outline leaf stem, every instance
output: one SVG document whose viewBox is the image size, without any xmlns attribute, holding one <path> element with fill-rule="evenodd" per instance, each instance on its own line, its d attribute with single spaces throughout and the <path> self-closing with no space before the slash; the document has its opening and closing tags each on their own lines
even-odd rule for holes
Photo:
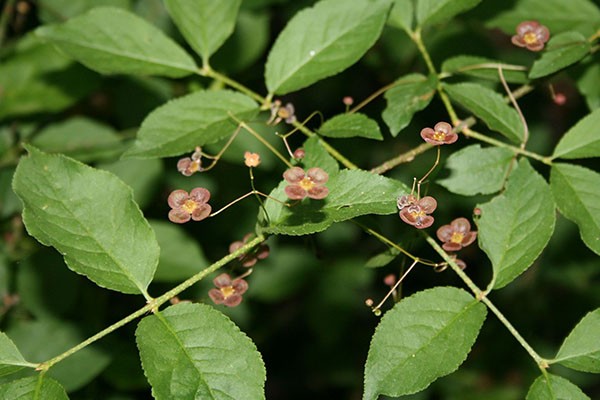
<svg viewBox="0 0 600 400">
<path fill-rule="evenodd" d="M 414 148 L 391 159 L 387 160 L 380 165 L 371 169 L 370 172 L 376 174 L 382 174 L 392 169 L 401 164 L 413 161 L 416 156 L 421 154 L 429 150 L 435 146 L 425 142 Z"/>
<path fill-rule="evenodd" d="M 244 122 L 237 119 L 234 115 L 230 115 L 239 125 L 239 126 L 243 128 L 251 134 L 256 138 L 276 156 L 285 164 L 290 168 L 294 167 L 287 158 L 286 158 L 266 140 L 257 132 L 249 126 Z"/>
<path fill-rule="evenodd" d="M 263 105 L 267 103 L 267 99 L 238 82 L 214 70 L 208 66 L 204 66 L 198 73 L 202 76 L 206 76 L 217 80 L 251 97 Z"/>
<path fill-rule="evenodd" d="M 54 365 L 89 345 L 95 342 L 119 328 L 136 319 L 150 312 L 156 312 L 160 306 L 201 280 L 210 274 L 214 272 L 239 256 L 247 252 L 265 240 L 264 234 L 259 234 L 258 236 L 237 250 L 225 256 L 224 257 L 159 297 L 151 300 L 143 307 L 96 334 L 61 354 L 47 361 L 40 363 L 36 369 L 43 373 L 48 370 Z"/>
<path fill-rule="evenodd" d="M 344 156 L 338 151 L 323 139 L 319 137 L 319 141 L 331 156 L 332 156 L 347 168 L 350 169 L 358 169 L 358 167 Z M 308 137 L 318 136 L 308 128 L 296 121 L 293 123 L 294 127 L 301 131 Z"/>
</svg>

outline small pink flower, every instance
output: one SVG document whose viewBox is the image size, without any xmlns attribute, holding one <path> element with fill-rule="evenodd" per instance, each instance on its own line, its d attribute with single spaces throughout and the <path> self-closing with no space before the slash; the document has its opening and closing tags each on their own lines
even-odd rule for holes
<svg viewBox="0 0 600 400">
<path fill-rule="evenodd" d="M 202 156 L 200 147 L 197 147 L 191 157 L 186 157 L 179 160 L 177 164 L 177 168 L 179 172 L 185 176 L 190 176 L 196 172 L 202 171 L 201 158 Z"/>
<path fill-rule="evenodd" d="M 434 218 L 427 214 L 431 214 L 437 207 L 437 202 L 432 196 L 425 196 L 414 203 L 402 208 L 399 213 L 401 219 L 406 223 L 419 229 L 423 229 L 431 226 L 434 222 Z"/>
<path fill-rule="evenodd" d="M 452 127 L 449 123 L 445 122 L 438 122 L 433 129 L 428 127 L 421 130 L 420 134 L 423 139 L 427 142 L 431 144 L 436 145 L 451 144 L 457 141 L 458 135 L 452 131 Z"/>
<path fill-rule="evenodd" d="M 350 106 L 354 103 L 354 99 L 350 96 L 344 96 L 342 100 L 345 106 Z"/>
<path fill-rule="evenodd" d="M 531 51 L 537 52 L 543 49 L 545 44 L 549 39 L 550 33 L 547 27 L 540 24 L 536 21 L 524 21 L 519 24 L 516 29 L 517 35 L 512 36 L 511 41 L 514 44 L 520 47 L 524 47 Z"/>
<path fill-rule="evenodd" d="M 474 242 L 477 236 L 477 231 L 471 231 L 471 225 L 467 219 L 462 217 L 454 220 L 448 225 L 445 225 L 439 228 L 436 233 L 439 240 L 444 242 L 442 246 L 445 251 L 457 251 L 469 245 Z"/>
<path fill-rule="evenodd" d="M 415 196 L 411 194 L 412 195 L 403 195 L 397 198 L 397 206 L 399 210 L 401 210 L 406 207 L 412 205 L 417 204 L 417 200 Z"/>
<path fill-rule="evenodd" d="M 301 200 L 308 196 L 309 198 L 316 199 L 323 199 L 328 195 L 329 191 L 327 187 L 323 186 L 328 180 L 329 178 L 328 174 L 320 168 L 316 167 L 310 168 L 306 173 L 301 167 L 293 167 L 284 172 L 283 177 L 290 184 L 285 188 L 285 192 L 290 199 L 295 200 Z"/>
<path fill-rule="evenodd" d="M 283 120 L 290 125 L 296 121 L 295 109 L 292 103 L 288 103 L 283 107 L 280 105 L 282 104 L 280 100 L 275 100 L 272 104 L 270 108 L 271 112 L 271 116 L 267 124 L 271 124 L 275 125 Z"/>
<path fill-rule="evenodd" d="M 303 159 L 305 156 L 305 150 L 302 148 L 298 148 L 294 151 L 293 156 L 293 158 L 299 160 Z"/>
<path fill-rule="evenodd" d="M 216 277 L 213 282 L 216 288 L 211 289 L 208 293 L 212 301 L 216 304 L 223 304 L 229 307 L 234 307 L 240 304 L 242 300 L 242 295 L 248 290 L 248 283 L 243 279 L 238 278 L 232 280 L 228 274 L 224 273 Z"/>
<path fill-rule="evenodd" d="M 265 243 L 262 243 L 253 250 L 249 252 L 238 257 L 238 259 L 243 266 L 248 268 L 253 266 L 258 262 L 256 261 L 264 259 L 269 256 L 270 252 L 269 246 Z M 240 248 L 246 244 L 254 235 L 251 233 L 245 235 L 241 241 L 236 241 L 232 243 L 229 247 L 229 253 L 232 253 Z"/>
<path fill-rule="evenodd" d="M 195 221 L 200 221 L 208 217 L 211 213 L 212 209 L 208 202 L 210 198 L 210 192 L 204 188 L 194 188 L 189 194 L 184 190 L 179 189 L 172 192 L 171 193 L 168 198 L 168 203 L 171 208 L 168 215 L 169 220 L 175 223 L 183 223 L 188 222 L 191 218 Z"/>
<path fill-rule="evenodd" d="M 257 167 L 260 163 L 261 162 L 260 155 L 257 153 L 252 153 L 247 151 L 244 153 L 245 165 L 250 168 L 253 167 Z"/>
</svg>

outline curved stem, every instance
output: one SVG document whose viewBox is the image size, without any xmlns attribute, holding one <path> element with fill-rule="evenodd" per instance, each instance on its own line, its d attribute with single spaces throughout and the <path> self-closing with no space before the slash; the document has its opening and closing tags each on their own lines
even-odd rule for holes
<svg viewBox="0 0 600 400">
<path fill-rule="evenodd" d="M 54 365 L 73 354 L 116 330 L 130 322 L 150 312 L 156 312 L 160 306 L 212 273 L 216 271 L 231 261 L 244 254 L 265 240 L 265 235 L 259 234 L 258 236 L 237 250 L 225 256 L 221 259 L 167 292 L 161 296 L 150 301 L 143 307 L 77 345 L 61 354 L 53 358 L 38 365 L 37 370 L 44 372 L 51 368 Z"/>
<path fill-rule="evenodd" d="M 287 158 L 286 158 L 276 149 L 258 133 L 244 122 L 239 120 L 235 116 L 230 114 L 231 118 L 235 120 L 239 125 L 255 137 L 276 156 L 290 168 L 294 167 Z"/>
<path fill-rule="evenodd" d="M 504 77 L 503 71 L 501 66 L 498 66 L 498 72 L 500 80 L 505 90 L 510 101 L 518 114 L 524 129 L 523 134 L 523 139 L 521 145 L 521 149 L 525 149 L 526 144 L 529 138 L 529 131 L 527 122 L 523 114 L 521 109 L 518 104 L 509 87 Z"/>
</svg>

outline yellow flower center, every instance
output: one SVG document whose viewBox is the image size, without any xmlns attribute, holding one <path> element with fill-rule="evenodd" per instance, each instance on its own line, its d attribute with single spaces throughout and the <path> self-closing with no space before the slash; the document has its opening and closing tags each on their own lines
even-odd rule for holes
<svg viewBox="0 0 600 400">
<path fill-rule="evenodd" d="M 189 199 L 185 201 L 185 202 L 182 206 L 183 209 L 187 212 L 191 214 L 197 207 L 197 206 L 196 202 L 191 199 Z"/>
<path fill-rule="evenodd" d="M 423 210 L 418 210 L 420 211 L 416 211 L 410 212 L 410 213 L 413 218 L 423 217 L 427 215 Z"/>
<path fill-rule="evenodd" d="M 525 34 L 524 33 L 523 39 L 526 44 L 533 44 L 537 42 L 538 40 L 537 35 L 533 32 L 529 32 Z"/>
<path fill-rule="evenodd" d="M 308 191 L 314 187 L 315 185 L 315 184 L 309 177 L 305 177 L 299 182 L 299 186 L 303 188 L 304 190 Z"/>
<path fill-rule="evenodd" d="M 450 240 L 453 244 L 454 243 L 460 244 L 464 238 L 464 235 L 461 233 L 457 232 L 453 232 Z"/>
<path fill-rule="evenodd" d="M 235 293 L 235 289 L 231 286 L 225 286 L 227 287 L 220 288 L 220 290 L 224 297 L 226 299 Z"/>
<path fill-rule="evenodd" d="M 435 140 L 440 141 L 444 141 L 446 136 L 445 132 L 441 131 L 435 131 L 433 137 Z"/>
<path fill-rule="evenodd" d="M 281 118 L 286 119 L 290 117 L 291 115 L 291 114 L 287 108 L 280 108 L 279 110 L 278 108 L 277 115 Z"/>
</svg>

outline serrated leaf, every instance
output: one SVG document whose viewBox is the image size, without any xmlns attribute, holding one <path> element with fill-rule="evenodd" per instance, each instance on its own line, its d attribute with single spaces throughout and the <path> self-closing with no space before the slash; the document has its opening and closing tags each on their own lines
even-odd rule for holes
<svg viewBox="0 0 600 400">
<path fill-rule="evenodd" d="M 555 223 L 555 206 L 552 197 L 552 191 L 546 182 L 530 165 L 526 159 L 522 159 L 510 175 L 504 192 L 487 203 L 478 206 L 481 210 L 481 216 L 477 223 L 479 230 L 478 238 L 480 246 L 486 253 L 492 262 L 493 268 L 493 288 L 498 289 L 504 287 L 528 268 L 544 249 L 553 232 Z"/>
<path fill-rule="evenodd" d="M 171 39 L 164 35 L 160 30 L 134 14 L 118 8 L 108 7 L 97 7 L 86 13 L 71 19 L 61 25 L 43 26 L 36 30 L 37 35 L 51 42 L 63 51 L 93 70 L 106 74 L 125 73 L 147 75 L 158 75 L 170 77 L 183 77 L 196 72 L 197 66 L 191 57 Z"/>
<path fill-rule="evenodd" d="M 15 345 L 5 333 L 0 332 L 0 376 L 8 375 L 18 371 L 24 367 L 35 367 L 36 365 L 28 362 L 25 360 Z"/>
<path fill-rule="evenodd" d="M 23 219 L 28 232 L 44 245 L 55 247 L 64 257 L 69 269 L 86 276 L 100 286 L 126 293 L 141 293 L 148 297 L 146 289 L 152 279 L 158 260 L 159 249 L 153 232 L 132 197 L 131 189 L 111 173 L 94 169 L 62 155 L 49 155 L 27 145 L 29 156 L 21 159 L 17 168 L 13 182 L 13 189 L 24 204 Z M 114 235 L 118 229 L 119 235 Z"/>
<path fill-rule="evenodd" d="M 414 19 L 414 2 L 411 0 L 394 0 L 394 3 L 388 19 L 388 23 L 393 26 L 404 30 L 408 33 L 412 32 L 413 23 Z"/>
<path fill-rule="evenodd" d="M 180 303 L 156 314 L 145 318 L 140 322 L 136 331 L 136 338 L 144 370 L 152 387 L 153 396 L 157 399 L 264 399 L 265 368 L 260 355 L 251 340 L 225 316 L 211 307 L 203 304 L 186 304 Z"/>
<path fill-rule="evenodd" d="M 600 64 L 597 57 L 588 65 L 586 66 L 584 71 L 577 77 L 576 84 L 579 91 L 585 98 L 588 107 L 592 112 L 600 107 Z"/>
<path fill-rule="evenodd" d="M 154 278 L 155 281 L 171 282 L 182 281 L 190 277 L 209 265 L 209 263 L 205 257 L 203 252 L 197 241 L 183 230 L 181 226 L 166 221 L 156 220 L 151 220 L 150 223 L 156 235 L 161 251 L 159 262 Z"/>
<path fill-rule="evenodd" d="M 436 181 L 437 183 L 454 193 L 468 196 L 472 196 L 478 194 L 489 194 L 497 192 L 502 189 L 507 174 L 514 155 L 514 153 L 508 149 L 497 147 L 483 148 L 479 144 L 466 147 L 452 154 L 446 162 L 446 167 L 451 170 L 451 174 L 448 178 Z"/>
<path fill-rule="evenodd" d="M 426 25 L 431 25 L 447 21 L 457 15 L 473 8 L 479 4 L 482 0 L 420 0 L 417 2 L 416 17 L 418 22 L 418 26 L 422 27 Z"/>
<path fill-rule="evenodd" d="M 324 169 L 328 173 L 330 177 L 337 175 L 339 171 L 339 164 L 327 151 L 321 143 L 320 139 L 316 136 L 313 136 L 305 141 L 303 145 L 305 152 L 305 157 L 301 160 L 305 170 L 314 167 L 318 167 Z"/>
<path fill-rule="evenodd" d="M 124 157 L 146 158 L 175 156 L 187 152 L 191 152 L 195 147 L 216 142 L 234 133 L 237 126 L 236 122 L 231 118 L 231 114 L 241 119 L 250 119 L 258 113 L 258 106 L 254 100 L 240 93 L 226 90 L 216 91 L 199 91 L 171 101 L 150 113 L 142 123 L 134 145 L 125 153 Z"/>
<path fill-rule="evenodd" d="M 0 398 L 14 400 L 69 400 L 65 390 L 58 382 L 44 375 L 38 375 L 24 378 L 0 385 Z"/>
<path fill-rule="evenodd" d="M 455 370 L 466 358 L 477 337 L 486 316 L 486 307 L 463 290 L 449 287 L 438 287 L 417 293 L 401 301 L 383 316 L 372 339 L 365 368 L 365 381 L 364 400 L 376 400 L 380 394 L 394 397 L 417 392 L 425 388 L 439 377 L 447 375 Z"/>
<path fill-rule="evenodd" d="M 339 73 L 359 60 L 378 38 L 386 21 L 392 0 L 355 0 L 351 2 L 344 0 L 322 0 L 311 7 L 298 12 L 279 35 L 269 54 L 265 68 L 265 79 L 269 93 L 282 95 L 306 87 L 322 79 Z"/>
<path fill-rule="evenodd" d="M 385 215 L 397 212 L 397 197 L 402 193 L 407 193 L 411 190 L 401 182 L 360 170 L 342 170 L 339 174 L 332 176 L 326 184 L 329 189 L 329 195 L 323 200 L 306 199 L 291 208 L 269 199 L 265 203 L 269 224 L 262 229 L 267 233 L 293 235 L 304 235 L 322 231 L 334 223 L 344 221 L 361 215 L 370 214 Z M 283 189 L 289 184 L 283 180 L 278 187 L 271 192 L 270 196 L 283 201 L 288 201 Z M 268 224 L 262 214 L 259 223 Z"/>
<path fill-rule="evenodd" d="M 169 13 L 173 19 L 179 30 L 193 49 L 201 56 L 205 65 L 207 65 L 209 57 L 218 49 L 232 33 L 235 25 L 237 14 L 242 0 L 165 0 L 165 5 Z"/>
<path fill-rule="evenodd" d="M 434 77 L 429 78 L 420 74 L 409 74 L 397 80 L 392 88 L 387 91 L 384 96 L 388 104 L 382 114 L 382 118 L 388 126 L 391 134 L 395 137 L 404 128 L 409 124 L 413 116 L 416 112 L 426 108 L 431 101 L 436 91 L 436 82 Z"/>
<path fill-rule="evenodd" d="M 582 119 L 563 136 L 557 145 L 552 158 L 558 158 L 571 159 L 593 157 L 600 157 L 600 136 L 597 129 L 600 124 L 600 110 L 599 108 Z"/>
<path fill-rule="evenodd" d="M 483 57 L 467 55 L 460 55 L 446 59 L 443 63 L 441 68 L 443 73 L 450 74 L 462 74 L 495 81 L 500 81 L 498 70 L 498 66 L 502 66 L 502 72 L 504 77 L 507 82 L 518 83 L 525 83 L 529 81 L 527 77 L 527 72 L 525 66 L 517 65 L 507 64 L 497 60 Z"/>
<path fill-rule="evenodd" d="M 90 162 L 120 154 L 121 150 L 121 139 L 117 133 L 112 128 L 108 126 L 84 117 L 74 117 L 65 121 L 48 126 L 37 134 L 32 140 L 32 144 L 43 151 L 51 153 L 62 153 L 83 162 Z"/>
<path fill-rule="evenodd" d="M 500 133 L 510 140 L 516 143 L 521 143 L 523 136 L 523 125 L 516 110 L 508 105 L 500 94 L 491 89 L 475 83 L 461 83 L 457 84 L 444 84 L 443 87 L 453 101 L 458 103 L 479 118 L 492 130 Z"/>
<path fill-rule="evenodd" d="M 597 309 L 589 313 L 579 322 L 564 341 L 553 361 L 575 370 L 594 373 L 600 373 L 600 341 L 597 340 L 600 336 L 600 309 Z"/>
<path fill-rule="evenodd" d="M 589 400 L 589 397 L 582 392 L 578 387 L 566 379 L 552 374 L 545 374 L 547 375 L 542 375 L 535 380 L 527 394 L 526 400 Z"/>
<path fill-rule="evenodd" d="M 547 48 L 540 58 L 534 62 L 528 76 L 532 79 L 543 77 L 549 75 L 577 62 L 585 57 L 590 52 L 591 44 L 581 33 L 573 31 L 565 32 L 551 38 L 547 45 Z"/>
<path fill-rule="evenodd" d="M 557 206 L 561 214 L 578 225 L 583 242 L 593 251 L 600 255 L 600 201 L 600 174 L 584 167 L 568 164 L 554 163 L 551 172 L 550 182 Z"/>
<path fill-rule="evenodd" d="M 600 10 L 590 0 L 571 0 L 567 2 L 563 0 L 521 0 L 514 3 L 514 7 L 507 11 L 499 13 L 486 23 L 489 27 L 500 27 L 505 33 L 511 34 L 515 34 L 515 30 L 518 24 L 527 20 L 534 20 L 538 21 L 549 28 L 551 35 L 570 29 L 577 29 L 583 26 L 592 26 L 597 25 L 600 21 Z"/>
<path fill-rule="evenodd" d="M 335 138 L 342 138 L 361 137 L 378 140 L 384 140 L 377 122 L 360 113 L 346 113 L 344 114 L 337 115 L 327 121 L 319 128 L 318 133 L 323 136 Z"/>
</svg>

